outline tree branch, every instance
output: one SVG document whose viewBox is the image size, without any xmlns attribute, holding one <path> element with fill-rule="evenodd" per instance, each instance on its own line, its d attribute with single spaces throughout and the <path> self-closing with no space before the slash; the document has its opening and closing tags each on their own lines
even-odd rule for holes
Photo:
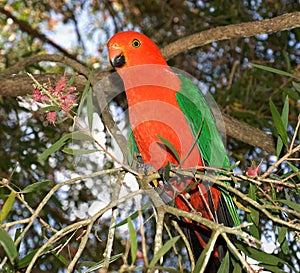
<svg viewBox="0 0 300 273">
<path fill-rule="evenodd" d="M 237 38 L 244 38 L 253 36 L 261 34 L 267 34 L 286 30 L 295 28 L 300 27 L 300 12 L 292 12 L 294 13 L 289 13 L 269 19 L 238 24 L 223 26 L 210 29 L 182 38 L 166 46 L 161 50 L 163 55 L 166 59 L 170 59 L 182 52 L 189 50 L 193 48 L 202 46 L 213 42 Z"/>
<path fill-rule="evenodd" d="M 239 121 L 228 115 L 222 114 L 223 119 L 225 123 L 226 130 L 226 134 L 231 137 L 248 144 L 254 147 L 257 147 L 271 154 L 276 154 L 276 149 L 275 140 L 272 135 L 267 134 L 261 130 L 252 126 L 251 126 L 244 122 Z"/>
</svg>

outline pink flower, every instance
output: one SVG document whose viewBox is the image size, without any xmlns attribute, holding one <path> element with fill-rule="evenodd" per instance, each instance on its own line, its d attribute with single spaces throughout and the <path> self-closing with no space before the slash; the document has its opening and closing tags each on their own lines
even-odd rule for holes
<svg viewBox="0 0 300 273">
<path fill-rule="evenodd" d="M 59 93 L 65 90 L 66 86 L 67 86 L 66 79 L 65 77 L 61 77 L 57 84 L 56 83 L 56 87 L 54 91 L 53 89 L 53 93 Z"/>
<path fill-rule="evenodd" d="M 252 167 L 249 167 L 246 173 L 246 175 L 253 178 L 257 178 L 259 173 L 261 172 L 260 166 L 254 167 L 255 166 L 250 166 Z"/>
<path fill-rule="evenodd" d="M 42 96 L 41 92 L 40 92 L 39 88 L 35 88 L 33 92 L 33 100 L 36 102 L 40 101 L 40 100 Z"/>
<path fill-rule="evenodd" d="M 49 111 L 51 112 L 47 112 L 46 117 L 47 121 L 50 123 L 54 124 L 56 120 L 56 112 L 54 111 Z"/>
<path fill-rule="evenodd" d="M 61 97 L 62 101 L 63 100 L 61 104 L 63 109 L 67 111 L 69 111 L 76 102 L 76 97 L 72 94 L 67 94 Z"/>
</svg>

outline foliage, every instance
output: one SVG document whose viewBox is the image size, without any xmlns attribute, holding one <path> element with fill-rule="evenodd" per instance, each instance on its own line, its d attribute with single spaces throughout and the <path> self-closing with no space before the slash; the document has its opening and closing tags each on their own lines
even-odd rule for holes
<svg viewBox="0 0 300 273">
<path fill-rule="evenodd" d="M 199 267 L 200 262 L 189 260 L 184 242 L 172 216 L 182 216 L 180 212 L 171 207 L 160 205 L 153 209 L 148 200 L 157 201 L 155 193 L 147 186 L 150 181 L 157 182 L 158 175 L 142 176 L 124 164 L 119 156 L 112 157 L 116 144 L 113 138 L 93 113 L 91 89 L 89 83 L 81 98 L 82 112 L 87 111 L 87 131 L 82 132 L 74 115 L 69 115 L 71 119 L 51 124 L 44 119 L 44 115 L 30 99 L 2 96 L 0 100 L 0 176 L 0 225 L 0 272 L 29 272 L 32 266 L 32 272 L 64 272 L 67 267 L 70 273 L 73 267 L 79 272 L 89 272 L 103 268 L 119 272 L 140 271 L 156 268 L 166 272 L 189 272 L 193 266 Z M 271 34 L 212 43 L 201 48 L 189 50 L 169 60 L 170 65 L 180 68 L 200 80 L 200 88 L 211 92 L 223 112 L 273 135 L 276 140 L 277 155 L 270 155 L 259 149 L 229 137 L 228 146 L 231 162 L 241 162 L 233 171 L 222 171 L 222 180 L 234 182 L 235 188 L 219 183 L 235 196 L 243 225 L 238 229 L 229 229 L 213 223 L 207 223 L 215 232 L 211 242 L 220 236 L 225 239 L 238 238 L 228 241 L 229 251 L 220 270 L 226 270 L 230 259 L 235 266 L 235 273 L 250 267 L 238 250 L 260 262 L 260 266 L 272 272 L 298 272 L 300 267 L 299 250 L 299 221 L 300 217 L 299 196 L 299 156 L 300 150 L 299 111 L 300 90 L 299 79 L 299 28 Z M 43 53 L 61 53 L 83 63 L 91 69 L 104 70 L 108 64 L 105 46 L 107 40 L 115 32 L 126 29 L 140 30 L 157 42 L 161 47 L 184 36 L 219 26 L 269 18 L 299 9 L 296 1 L 222 1 L 78 1 L 3 1 L 0 5 L 0 37 L 1 63 L 0 67 L 3 72 L 17 62 L 31 56 Z M 34 75 L 46 72 L 75 74 L 72 68 L 50 62 L 30 64 L 20 74 L 28 72 Z M 110 102 L 110 111 L 116 113 L 115 120 L 119 126 L 126 127 L 124 96 L 120 95 Z M 136 176 L 140 187 L 149 194 L 134 199 L 142 192 L 136 188 L 130 192 L 128 176 Z M 262 241 L 273 244 L 272 253 L 260 246 Z M 105 204 L 92 213 L 90 208 L 100 201 Z M 244 174 L 252 163 L 258 172 Z M 199 215 L 184 215 L 196 221 L 204 221 Z M 9 11 L 19 22 L 7 17 L 3 10 Z M 101 134 L 104 144 L 97 141 L 96 134 Z M 157 230 L 162 232 L 161 243 L 157 239 Z M 93 120 L 98 121 L 99 128 L 93 128 Z M 209 244 L 204 253 L 210 253 L 211 249 Z M 71 132 L 74 124 L 78 133 Z M 72 148 L 64 146 L 73 141 Z M 77 142 L 84 143 L 85 147 L 79 147 Z M 73 162 L 79 158 L 83 158 L 83 162 Z M 166 223 L 159 225 L 161 217 Z M 57 83 L 42 82 L 48 85 Z M 203 265 L 204 255 L 200 258 Z"/>
</svg>

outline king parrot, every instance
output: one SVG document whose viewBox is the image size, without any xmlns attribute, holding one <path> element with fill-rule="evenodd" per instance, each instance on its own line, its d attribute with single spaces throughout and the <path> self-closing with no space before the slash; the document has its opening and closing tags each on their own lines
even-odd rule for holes
<svg viewBox="0 0 300 273">
<path fill-rule="evenodd" d="M 142 159 L 143 163 L 150 165 L 160 173 L 169 165 L 178 167 L 182 169 L 193 169 L 204 170 L 203 166 L 221 167 L 225 168 L 230 166 L 228 157 L 219 132 L 217 128 L 214 116 L 204 97 L 191 80 L 181 74 L 174 72 L 168 65 L 156 44 L 146 36 L 134 31 L 126 31 L 115 34 L 108 42 L 109 60 L 123 81 L 128 104 L 129 120 L 135 147 Z M 163 188 L 168 197 L 174 198 L 174 203 L 177 208 L 188 212 L 195 211 L 207 219 L 229 226 L 239 225 L 239 221 L 235 205 L 231 196 L 225 191 L 212 184 L 205 181 L 197 181 L 190 176 L 177 175 L 176 179 L 172 178 L 168 181 L 170 186 Z M 195 222 L 187 218 L 183 218 L 179 221 L 190 243 L 194 258 L 198 258 L 208 242 L 211 235 L 211 230 L 200 223 Z M 227 245 L 222 239 L 218 239 L 205 272 L 216 273 L 227 251 Z"/>
</svg>

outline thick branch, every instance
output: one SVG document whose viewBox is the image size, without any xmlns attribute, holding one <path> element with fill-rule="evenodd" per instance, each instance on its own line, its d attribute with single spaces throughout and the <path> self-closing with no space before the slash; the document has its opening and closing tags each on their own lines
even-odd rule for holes
<svg viewBox="0 0 300 273">
<path fill-rule="evenodd" d="M 222 114 L 223 119 L 225 123 L 226 131 L 227 135 L 252 146 L 260 148 L 270 154 L 276 154 L 275 140 L 272 135 L 269 135 L 257 128 L 251 126 L 246 123 L 237 120 L 226 114 Z"/>
<path fill-rule="evenodd" d="M 33 93 L 33 82 L 26 73 L 21 75 L 17 75 L 4 78 L 0 78 L 0 96 L 25 96 Z M 62 73 L 45 73 L 41 74 L 35 74 L 34 77 L 38 82 L 43 83 L 48 83 L 49 81 L 54 84 L 65 74 Z M 87 82 L 86 78 L 80 75 L 75 78 L 73 86 L 75 86 L 79 92 L 83 91 Z M 65 75 L 68 81 L 72 75 Z"/>
<path fill-rule="evenodd" d="M 185 51 L 193 48 L 198 47 L 217 41 L 226 40 L 236 38 L 242 38 L 249 37 L 261 34 L 265 34 L 282 31 L 295 28 L 300 27 L 300 12 L 295 12 L 289 13 L 270 19 L 263 20 L 225 26 L 218 27 L 210 29 L 185 37 L 174 42 L 166 46 L 162 49 L 162 53 L 166 59 L 170 59 L 179 54 Z"/>
</svg>

